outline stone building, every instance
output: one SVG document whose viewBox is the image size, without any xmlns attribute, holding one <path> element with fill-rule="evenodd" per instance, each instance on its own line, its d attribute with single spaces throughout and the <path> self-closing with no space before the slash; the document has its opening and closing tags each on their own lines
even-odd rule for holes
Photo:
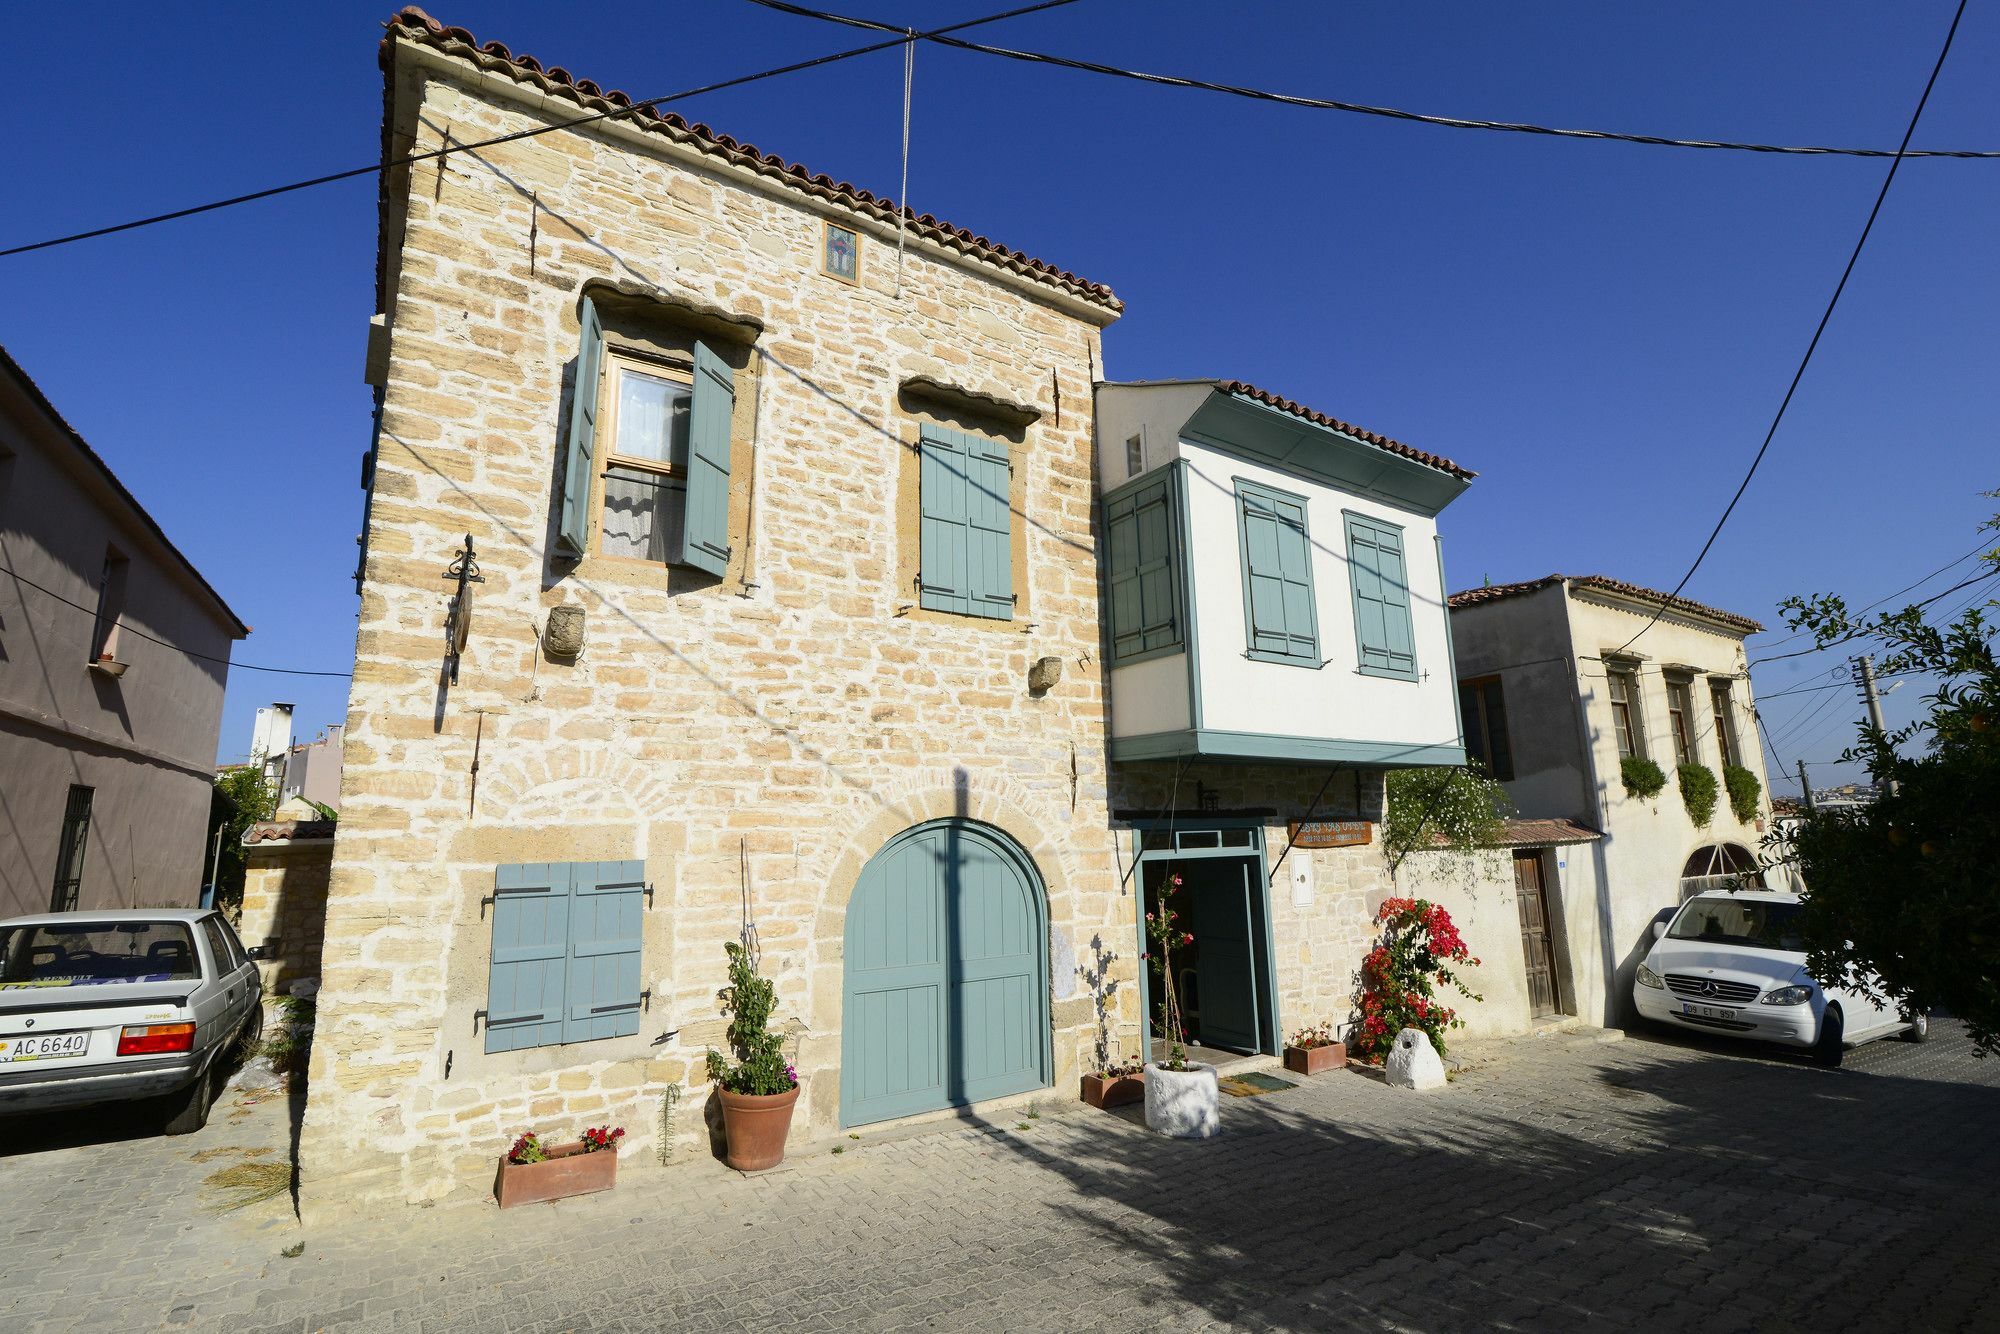
<svg viewBox="0 0 2000 1334">
<path fill-rule="evenodd" d="M 16 361 L 0 348 L 0 797 L 0 917 L 57 910 L 195 906 L 204 881 L 216 751 L 230 651 L 249 630 Z"/>
<path fill-rule="evenodd" d="M 1470 946 L 1486 961 L 1477 978 L 1486 1000 L 1468 1013 L 1476 1032 L 1517 1032 L 1567 1016 L 1612 1027 L 1627 1020 L 1633 971 L 1653 942 L 1651 925 L 1696 891 L 1738 882 L 1763 885 L 1759 852 L 1771 810 L 1743 641 L 1762 627 L 1751 618 L 1602 576 L 1552 576 L 1452 594 L 1451 620 L 1469 754 L 1503 782 L 1520 815 L 1509 823 L 1509 846 L 1469 859 L 1440 853 L 1409 858 L 1406 884 L 1452 909 Z M 1713 808 L 1701 808 L 1702 789 L 1712 792 Z"/>
<path fill-rule="evenodd" d="M 1272 692 L 1265 722 L 1171 722 L 1137 684 L 1124 707 L 1125 621 L 1101 614 L 1099 554 L 1131 534 L 1123 511 L 1104 510 L 1098 437 L 1100 334 L 1122 311 L 1109 289 L 717 134 L 624 98 L 405 9 L 383 43 L 390 157 L 560 127 L 385 172 L 370 375 L 378 390 L 357 643 L 301 1160 L 307 1208 L 490 1188 L 495 1156 L 519 1133 L 624 1125 L 630 1167 L 645 1172 L 706 1145 L 703 1054 L 723 1044 L 724 943 L 750 941 L 775 985 L 802 1084 L 794 1140 L 1070 1089 L 1097 1060 L 1144 1047 L 1139 910 L 1174 850 L 1229 907 L 1197 926 L 1211 944 L 1208 1043 L 1228 1052 L 1272 1051 L 1281 1023 L 1340 1014 L 1385 881 L 1374 831 L 1384 765 L 1461 759 L 1431 518 L 1470 473 L 1238 385 L 1166 394 L 1210 406 L 1243 441 L 1174 440 L 1173 403 L 1152 404 L 1164 476 L 1256 480 L 1256 560 L 1243 553 L 1237 509 L 1196 502 L 1173 580 L 1180 629 L 1247 624 L 1237 577 L 1284 581 L 1305 529 L 1284 498 L 1311 494 L 1314 587 L 1330 673 L 1304 670 L 1315 634 L 1279 623 L 1290 665 L 1232 676 L 1222 654 L 1186 679 L 1199 691 Z M 1289 746 L 1280 695 L 1344 694 Z M 1292 819 L 1353 821 L 1327 848 L 1289 847 Z M 1368 549 L 1370 612 L 1347 575 L 1359 539 Z M 1340 514 L 1340 488 L 1369 522 L 1356 540 Z"/>
</svg>

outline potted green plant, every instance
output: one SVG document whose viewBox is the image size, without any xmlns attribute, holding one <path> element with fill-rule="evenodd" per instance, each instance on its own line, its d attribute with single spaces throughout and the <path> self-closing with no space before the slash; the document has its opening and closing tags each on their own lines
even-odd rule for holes
<svg viewBox="0 0 2000 1334">
<path fill-rule="evenodd" d="M 1284 1067 L 1299 1074 L 1312 1075 L 1343 1067 L 1346 1061 L 1346 1046 L 1338 1038 L 1334 1023 L 1324 1021 L 1301 1030 L 1289 1039 L 1283 1053 Z"/>
<path fill-rule="evenodd" d="M 1179 873 L 1170 873 L 1162 884 L 1157 910 L 1146 914 L 1146 933 L 1154 949 L 1159 950 L 1163 983 L 1162 1027 L 1167 1046 L 1165 1059 L 1144 1066 L 1145 1113 L 1148 1126 L 1155 1131 L 1179 1138 L 1209 1138 L 1219 1133 L 1219 1085 L 1215 1067 L 1187 1060 L 1183 1022 L 1176 989 L 1172 961 L 1172 946 L 1192 943 L 1193 935 L 1183 930 L 1170 906 L 1169 895 L 1183 883 Z"/>
<path fill-rule="evenodd" d="M 520 1136 L 500 1161 L 494 1197 L 502 1209 L 614 1188 L 616 1182 L 617 1148 L 625 1133 L 623 1128 L 601 1127 L 584 1130 L 581 1140 L 570 1144 L 548 1145 L 533 1131 Z"/>
<path fill-rule="evenodd" d="M 1111 1061 L 1095 1072 L 1083 1074 L 1081 1081 L 1081 1099 L 1091 1106 L 1102 1109 L 1110 1108 L 1137 1101 L 1144 1097 L 1145 1079 L 1143 1063 Z"/>
<path fill-rule="evenodd" d="M 717 1086 L 726 1136 L 725 1162 L 740 1171 L 760 1171 L 776 1166 L 782 1159 L 800 1086 L 795 1070 L 783 1055 L 783 1034 L 771 1030 L 768 1023 L 775 1008 L 775 990 L 771 982 L 761 977 L 748 951 L 739 943 L 727 942 L 730 984 L 719 993 L 724 1008 L 732 1017 L 726 1035 L 737 1057 L 733 1063 L 712 1049 L 707 1054 L 707 1072 Z"/>
</svg>

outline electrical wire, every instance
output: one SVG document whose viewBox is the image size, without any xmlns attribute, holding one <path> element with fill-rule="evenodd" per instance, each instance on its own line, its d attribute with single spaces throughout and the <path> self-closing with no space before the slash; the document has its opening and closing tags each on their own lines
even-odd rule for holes
<svg viewBox="0 0 2000 1334">
<path fill-rule="evenodd" d="M 107 226 L 0 249 L 0 259 L 115 234 L 263 200 L 285 194 L 443 158 L 450 154 L 469 152 L 633 114 L 660 105 L 818 67 L 901 46 L 910 41 L 912 35 L 904 33 L 895 39 L 842 51 L 635 102 L 626 106 L 518 131 L 471 143 L 452 143 L 439 148 L 314 177 Z M 1071 4 L 1078 0 L 1043 0 L 1028 5 L 913 35 L 923 39 Z"/>
<path fill-rule="evenodd" d="M 1966 0 L 1960 0 L 1929 77 L 1874 202 L 1864 226 L 1763 441 L 1740 484 L 1691 566 L 1646 624 L 1617 650 L 1625 651 L 1661 619 L 1703 563 L 1758 470 L 1780 426 L 1863 251 L 1947 57 L 1966 7 Z"/>
<path fill-rule="evenodd" d="M 1529 123 L 1442 116 L 1377 105 L 1295 95 L 1189 77 L 1143 72 L 1105 63 L 968 41 L 935 34 L 918 34 L 922 39 L 982 54 L 1171 87 L 1217 93 L 1301 108 L 1362 114 L 1441 127 L 1515 133 L 1654 146 L 1776 154 L 1873 158 L 1930 157 L 1968 159 L 2000 159 L 2000 150 L 1898 150 L 1814 146 L 1791 146 L 1732 141 L 1691 139 L 1593 129 L 1555 127 Z M 897 25 L 818 10 L 780 0 L 748 0 L 754 4 L 780 12 L 866 30 L 902 33 Z"/>
<path fill-rule="evenodd" d="M 1868 627 L 1857 627 L 1846 634 L 1810 648 L 1791 651 L 1750 660 L 1748 665 L 1752 666 L 1815 654 L 1869 635 L 1874 632 Z M 2000 570 L 1986 570 L 1919 602 L 1910 604 L 1912 609 L 1922 609 L 1955 593 L 1979 583 L 2000 578 Z"/>
<path fill-rule="evenodd" d="M 1888 602 L 1913 590 L 1966 561 L 1988 553 L 1992 548 L 1991 543 L 1981 542 L 1973 550 L 1901 588 L 1853 612 L 1849 616 L 1861 616 Z M 1773 648 L 1813 633 L 1808 630 L 1797 630 L 1762 647 Z"/>
<path fill-rule="evenodd" d="M 273 667 L 233 662 L 229 659 L 200 653 L 149 634 L 129 624 L 121 623 L 118 628 L 120 634 L 129 634 L 173 650 L 195 660 L 219 664 L 225 667 L 240 670 L 309 677 L 350 678 L 351 671 L 324 671 Z M 0 572 L 64 605 L 96 618 L 97 610 L 75 602 L 31 580 L 8 567 L 0 566 Z"/>
</svg>

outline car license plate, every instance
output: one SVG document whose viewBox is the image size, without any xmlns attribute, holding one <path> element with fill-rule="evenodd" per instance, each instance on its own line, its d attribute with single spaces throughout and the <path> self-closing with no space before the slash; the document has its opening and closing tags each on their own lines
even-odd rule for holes
<svg viewBox="0 0 2000 1334">
<path fill-rule="evenodd" d="M 15 1062 L 81 1056 L 87 1051 L 89 1032 L 77 1031 L 0 1039 L 0 1062 Z"/>
<path fill-rule="evenodd" d="M 1733 1020 L 1737 1018 L 1737 1012 L 1731 1009 L 1688 1003 L 1683 1003 L 1682 1012 L 1687 1015 L 1722 1020 Z"/>
</svg>

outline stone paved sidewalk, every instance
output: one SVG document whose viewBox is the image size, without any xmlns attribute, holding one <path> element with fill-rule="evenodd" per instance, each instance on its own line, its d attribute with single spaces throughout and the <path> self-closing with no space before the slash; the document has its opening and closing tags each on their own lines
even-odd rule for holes
<svg viewBox="0 0 2000 1334">
<path fill-rule="evenodd" d="M 217 1216 L 202 1180 L 237 1149 L 282 1148 L 283 1115 L 232 1090 L 209 1130 L 191 1140 L 83 1141 L 67 1148 L 13 1136 L 0 1238 L 9 1261 L 0 1328 L 261 1330 L 864 1329 L 1560 1329 L 1595 1326 L 1726 1331 L 1996 1328 L 1989 1289 L 2000 1227 L 2000 1061 L 1975 1061 L 1957 1025 L 1940 1023 L 1932 1044 L 1879 1043 L 1855 1052 L 1840 1073 L 1739 1047 L 1555 1037 L 1468 1048 L 1469 1068 L 1437 1095 L 1402 1094 L 1348 1072 L 1258 1099 L 1225 1099 L 1225 1136 L 1206 1145 L 1164 1141 L 1125 1120 L 1051 1098 L 1042 1116 L 815 1153 L 757 1180 L 690 1167 L 608 1194 L 501 1215 L 489 1205 L 410 1209 L 335 1228 L 300 1229 L 279 1202 Z"/>
</svg>

